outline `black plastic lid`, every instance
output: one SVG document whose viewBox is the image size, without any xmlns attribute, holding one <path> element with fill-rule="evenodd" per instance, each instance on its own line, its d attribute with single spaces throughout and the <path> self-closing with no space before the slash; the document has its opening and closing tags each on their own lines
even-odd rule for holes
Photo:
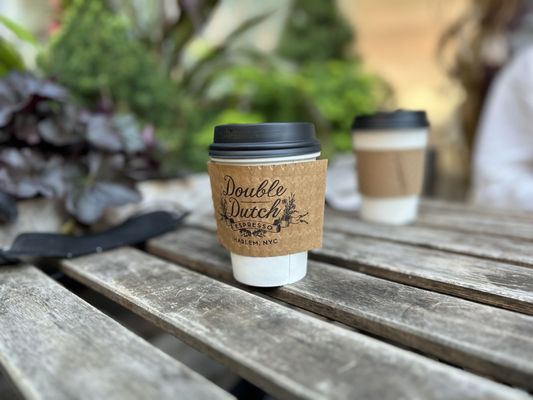
<svg viewBox="0 0 533 400">
<path fill-rule="evenodd" d="M 277 123 L 245 124 L 229 124 L 216 126 L 214 132 L 214 140 L 209 149 L 209 155 L 213 157 L 233 159 L 244 158 L 288 157 L 319 152 L 321 148 L 319 141 L 316 137 L 314 124 L 305 122 L 281 122 Z"/>
<path fill-rule="evenodd" d="M 424 128 L 430 126 L 425 111 L 396 110 L 392 112 L 378 112 L 374 114 L 360 115 L 355 117 L 352 125 L 352 129 L 361 130 L 403 129 L 418 128 Z"/>
</svg>

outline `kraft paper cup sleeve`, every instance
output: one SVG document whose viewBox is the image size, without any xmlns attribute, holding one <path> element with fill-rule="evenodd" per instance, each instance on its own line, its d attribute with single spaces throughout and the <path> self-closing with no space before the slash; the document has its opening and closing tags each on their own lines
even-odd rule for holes
<svg viewBox="0 0 533 400">
<path fill-rule="evenodd" d="M 361 193 L 369 197 L 394 197 L 419 195 L 422 190 L 424 171 L 424 166 L 426 149 L 412 149 L 410 150 L 390 150 L 386 151 L 356 150 L 358 180 Z"/>
<path fill-rule="evenodd" d="M 219 242 L 228 250 L 239 255 L 262 257 L 279 256 L 297 253 L 321 247 L 322 241 L 325 195 L 327 159 L 306 162 L 272 165 L 244 166 L 221 164 L 209 161 L 208 166 Z"/>
</svg>

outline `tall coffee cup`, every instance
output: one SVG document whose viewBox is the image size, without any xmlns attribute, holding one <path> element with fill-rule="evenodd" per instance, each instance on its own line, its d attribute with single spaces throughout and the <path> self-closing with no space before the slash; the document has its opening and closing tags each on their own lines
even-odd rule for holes
<svg viewBox="0 0 533 400">
<path fill-rule="evenodd" d="M 358 184 L 362 196 L 361 219 L 388 224 L 406 224 L 415 220 L 417 216 L 419 200 L 423 183 L 426 150 L 429 125 L 425 111 L 409 111 L 399 110 L 392 112 L 381 112 L 369 115 L 360 115 L 355 117 L 352 127 L 352 134 L 354 150 L 356 156 Z"/>
<path fill-rule="evenodd" d="M 237 281 L 251 286 L 272 287 L 293 283 L 303 278 L 307 270 L 307 251 L 321 246 L 327 160 L 316 160 L 322 150 L 311 123 L 264 123 L 260 124 L 236 124 L 215 126 L 213 142 L 209 149 L 210 160 L 208 164 L 219 242 L 230 251 L 234 277 Z"/>
</svg>

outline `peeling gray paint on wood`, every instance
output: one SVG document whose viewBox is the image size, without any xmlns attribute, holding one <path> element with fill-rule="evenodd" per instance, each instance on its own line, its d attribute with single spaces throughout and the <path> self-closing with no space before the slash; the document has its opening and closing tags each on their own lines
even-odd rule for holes
<svg viewBox="0 0 533 400">
<path fill-rule="evenodd" d="M 270 393 L 281 398 L 340 399 L 364 398 L 369 399 L 477 399 L 528 398 L 527 394 L 504 386 L 320 320 L 176 265 L 132 249 L 121 249 L 112 252 L 64 261 L 62 268 L 66 273 L 157 324 L 200 350 L 210 354 Z"/>
<path fill-rule="evenodd" d="M 386 338 L 455 364 L 495 378 L 504 382 L 521 386 L 533 391 L 533 317 L 393 282 L 326 264 L 310 261 L 306 278 L 295 284 L 271 290 L 266 290 L 262 293 L 351 326 Z M 235 284 L 228 252 L 218 244 L 214 232 L 185 226 L 176 232 L 152 240 L 148 246 L 149 251 L 164 258 L 175 261 L 207 275 Z"/>
<path fill-rule="evenodd" d="M 46 400 L 99 399 L 200 399 L 233 398 L 231 396 L 205 379 L 135 335 L 64 288 L 32 266 L 0 267 L 0 364 L 25 398 Z"/>
</svg>

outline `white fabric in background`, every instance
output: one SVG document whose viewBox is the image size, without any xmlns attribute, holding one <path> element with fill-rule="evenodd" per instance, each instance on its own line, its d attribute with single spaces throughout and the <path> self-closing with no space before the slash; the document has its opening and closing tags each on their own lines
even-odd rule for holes
<svg viewBox="0 0 533 400">
<path fill-rule="evenodd" d="M 473 158 L 473 172 L 472 199 L 476 204 L 505 208 L 516 208 L 533 210 L 533 48 L 529 48 L 518 54 L 512 62 L 501 71 L 493 84 L 484 109 L 477 135 Z"/>
<path fill-rule="evenodd" d="M 326 201 L 329 206 L 336 209 L 346 211 L 354 211 L 359 209 L 361 204 L 361 196 L 358 191 L 355 164 L 355 158 L 353 154 L 347 154 L 336 157 L 334 161 L 331 161 L 328 169 L 326 191 Z"/>
</svg>

